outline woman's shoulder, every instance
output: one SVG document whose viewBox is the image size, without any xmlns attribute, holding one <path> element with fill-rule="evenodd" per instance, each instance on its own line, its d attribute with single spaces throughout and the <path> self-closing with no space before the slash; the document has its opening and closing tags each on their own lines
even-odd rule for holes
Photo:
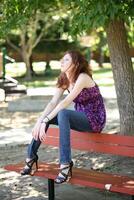
<svg viewBox="0 0 134 200">
<path fill-rule="evenodd" d="M 94 81 L 88 74 L 84 73 L 80 73 L 78 77 L 78 79 L 84 80 L 84 82 L 87 87 L 91 87 L 95 85 L 95 82 Z"/>
<path fill-rule="evenodd" d="M 90 76 L 86 73 L 83 72 L 79 74 L 78 78 L 81 79 L 89 80 L 93 81 L 92 77 Z"/>
<path fill-rule="evenodd" d="M 78 77 L 90 78 L 91 80 L 91 78 L 87 73 L 81 72 L 83 73 L 80 73 Z"/>
</svg>

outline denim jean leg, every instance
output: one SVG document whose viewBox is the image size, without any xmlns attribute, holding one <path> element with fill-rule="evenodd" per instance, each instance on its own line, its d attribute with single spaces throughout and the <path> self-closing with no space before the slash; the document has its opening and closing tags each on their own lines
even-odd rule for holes
<svg viewBox="0 0 134 200">
<path fill-rule="evenodd" d="M 38 150 L 41 144 L 41 141 L 39 140 L 40 139 L 36 140 L 33 138 L 31 142 L 28 146 L 27 154 L 28 158 L 32 159 L 37 153 Z M 48 122 L 50 123 L 47 123 L 45 130 L 46 133 L 48 129 L 50 124 L 56 124 L 57 126 L 57 117 L 54 117 L 53 119 Z"/>
<path fill-rule="evenodd" d="M 76 130 L 81 132 L 83 131 L 87 132 L 92 131 L 92 130 L 87 117 L 85 114 L 85 113 L 72 110 L 64 109 L 60 111 L 59 110 L 58 117 L 58 122 L 60 134 L 60 163 L 62 164 L 66 164 L 71 162 L 71 154 L 70 137 L 70 131 L 71 129 Z"/>
<path fill-rule="evenodd" d="M 64 109 L 60 111 L 59 110 L 58 117 L 58 121 L 60 136 L 60 147 L 59 149 L 60 153 L 59 151 L 60 157 L 60 163 L 63 164 L 67 164 L 71 162 L 71 155 L 70 138 L 70 125 L 68 117 L 65 109 Z"/>
<path fill-rule="evenodd" d="M 28 158 L 33 159 L 31 158 L 35 157 L 35 155 L 36 155 L 39 148 L 41 144 L 41 141 L 40 140 L 36 140 L 33 138 L 31 142 L 28 146 L 28 151 L 27 152 L 28 156 L 27 154 Z"/>
</svg>

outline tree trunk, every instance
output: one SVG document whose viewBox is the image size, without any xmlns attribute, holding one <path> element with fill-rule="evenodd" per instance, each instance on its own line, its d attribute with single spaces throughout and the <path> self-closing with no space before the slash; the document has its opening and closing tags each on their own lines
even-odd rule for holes
<svg viewBox="0 0 134 200">
<path fill-rule="evenodd" d="M 115 82 L 115 87 L 117 95 L 117 101 L 119 109 L 120 117 L 120 130 L 121 134 L 129 135 L 133 135 L 134 133 L 134 72 L 129 52 L 129 50 L 124 23 L 122 20 L 114 20 L 109 23 L 107 29 L 106 27 L 107 37 L 110 53 L 110 58 L 112 66 L 114 80 Z"/>
<path fill-rule="evenodd" d="M 33 62 L 33 59 L 31 54 L 29 61 L 30 63 L 30 69 L 31 75 L 32 77 L 36 76 L 36 74 L 33 68 L 33 64 L 32 66 Z"/>
<path fill-rule="evenodd" d="M 100 48 L 99 51 L 99 59 L 98 63 L 100 68 L 103 68 L 104 56 L 104 54 L 102 48 Z"/>
<path fill-rule="evenodd" d="M 31 56 L 27 55 L 27 52 L 23 52 L 22 57 L 23 55 L 23 59 L 26 65 L 26 75 L 25 79 L 27 80 L 31 80 L 32 76 L 31 77 L 30 63 L 30 57 Z"/>
<path fill-rule="evenodd" d="M 47 76 L 51 75 L 52 69 L 51 71 L 51 67 L 48 60 L 46 63 L 45 75 Z"/>
</svg>

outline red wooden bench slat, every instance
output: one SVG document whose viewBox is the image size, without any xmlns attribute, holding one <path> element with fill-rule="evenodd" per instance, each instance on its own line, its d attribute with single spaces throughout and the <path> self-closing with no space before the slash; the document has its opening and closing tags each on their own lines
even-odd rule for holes
<svg viewBox="0 0 134 200">
<path fill-rule="evenodd" d="M 86 151 L 93 151 L 101 153 L 106 153 L 110 154 L 126 156 L 130 157 L 134 157 L 134 137 L 130 136 L 112 135 L 101 133 L 85 133 L 71 130 L 71 147 L 75 149 Z M 134 178 L 129 177 L 115 174 L 112 174 L 90 170 L 83 169 L 73 168 L 73 177 L 71 178 L 70 183 L 80 185 L 102 189 L 105 189 L 105 185 L 107 184 L 111 184 L 110 191 L 114 192 L 118 192 L 131 195 L 134 195 Z M 56 175 L 57 175 L 59 170 L 58 165 L 54 164 L 42 163 L 40 163 L 40 167 L 39 169 L 35 174 L 35 176 L 43 177 L 49 179 L 55 179 Z M 44 143 L 51 146 L 55 146 L 59 147 L 59 130 L 56 128 L 49 128 L 48 130 L 46 139 Z M 24 165 L 24 164 L 21 163 L 16 165 L 11 165 L 5 166 L 5 169 L 12 171 L 20 172 Z"/>
<path fill-rule="evenodd" d="M 134 149 L 133 147 L 121 146 L 110 145 L 99 143 L 94 143 L 87 140 L 88 141 L 85 141 L 77 140 L 73 138 L 71 141 L 71 146 L 74 150 L 75 149 L 86 151 L 90 151 L 93 152 L 93 151 L 97 152 L 108 153 L 116 155 L 120 155 L 125 156 L 134 157 Z M 47 137 L 45 143 L 46 144 L 51 146 L 55 146 L 59 147 L 59 138 L 49 137 Z"/>
<path fill-rule="evenodd" d="M 125 194 L 134 195 L 134 178 L 130 178 L 126 176 L 122 176 L 118 175 L 105 173 L 92 170 L 88 170 L 84 169 L 73 168 L 73 176 L 70 180 L 69 182 L 73 184 L 81 185 L 89 187 L 93 187 L 101 189 L 105 189 L 105 185 L 107 184 L 111 184 L 112 185 L 110 189 L 110 191 L 116 192 L 120 192 Z M 59 169 L 58 165 L 55 164 L 41 163 L 39 165 L 39 169 L 36 173 L 35 171 L 35 176 L 43 177 L 51 179 L 54 179 L 56 176 L 59 170 Z M 21 163 L 19 164 L 13 165 L 9 165 L 4 168 L 11 171 L 13 171 L 20 172 L 24 165 Z"/>
<path fill-rule="evenodd" d="M 71 138 L 73 138 L 78 139 L 76 138 L 83 140 L 90 140 L 95 142 L 104 143 L 110 143 L 122 145 L 126 145 L 126 144 L 130 146 L 134 147 L 134 137 L 130 136 L 124 136 L 123 134 L 123 138 L 121 135 L 108 134 L 100 133 L 96 133 L 80 132 L 72 130 L 71 130 Z M 57 128 L 49 128 L 47 132 L 47 135 L 55 137 L 59 137 L 59 129 Z"/>
</svg>

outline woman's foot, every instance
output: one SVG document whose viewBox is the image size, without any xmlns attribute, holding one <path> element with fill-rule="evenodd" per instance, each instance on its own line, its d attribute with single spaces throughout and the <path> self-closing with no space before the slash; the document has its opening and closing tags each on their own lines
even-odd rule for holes
<svg viewBox="0 0 134 200">
<path fill-rule="evenodd" d="M 62 163 L 60 167 L 60 172 L 56 178 L 55 181 L 55 183 L 60 184 L 66 182 L 72 177 L 72 173 L 73 161 L 71 161 L 70 164 L 66 165 L 62 165 Z"/>
<path fill-rule="evenodd" d="M 26 163 L 25 167 L 23 169 L 20 173 L 22 174 L 20 175 L 30 175 L 28 174 L 32 175 L 32 168 L 35 163 L 36 165 L 36 172 L 38 168 L 38 156 L 37 155 L 32 159 L 26 159 L 25 163 Z"/>
</svg>

